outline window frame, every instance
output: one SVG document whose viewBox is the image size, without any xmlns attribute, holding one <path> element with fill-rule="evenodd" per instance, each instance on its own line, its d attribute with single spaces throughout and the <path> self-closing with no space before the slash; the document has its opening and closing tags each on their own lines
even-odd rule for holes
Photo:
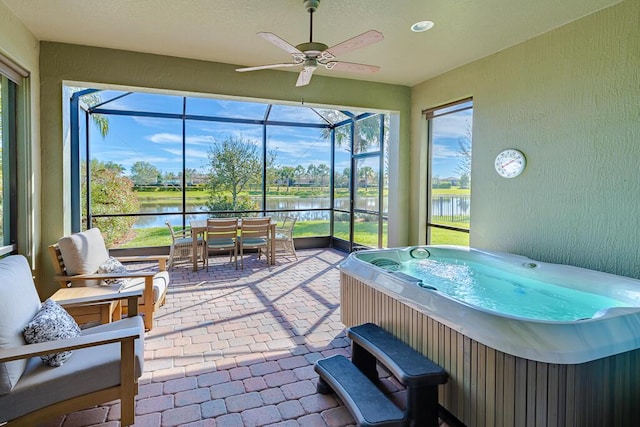
<svg viewBox="0 0 640 427">
<path fill-rule="evenodd" d="M 200 99 L 196 96 L 182 93 L 174 95 L 183 98 L 182 111 L 172 113 L 149 111 L 142 109 L 118 109 L 108 108 L 111 102 L 126 96 L 143 92 L 124 92 L 93 106 L 82 104 L 80 97 L 102 89 L 92 88 L 79 88 L 78 92 L 73 92 L 69 98 L 69 109 L 71 161 L 71 229 L 75 232 L 92 226 L 95 219 L 108 217 L 161 216 L 180 216 L 181 227 L 187 226 L 189 217 L 195 215 L 224 213 L 243 214 L 281 215 L 289 213 L 313 211 L 329 212 L 328 233 L 299 238 L 303 246 L 313 247 L 317 244 L 326 245 L 348 246 L 348 250 L 353 250 L 354 242 L 353 218 L 358 214 L 375 215 L 378 220 L 376 226 L 377 234 L 375 247 L 383 247 L 388 240 L 386 229 L 388 222 L 386 185 L 388 181 L 386 166 L 388 150 L 385 140 L 387 133 L 386 126 L 388 113 L 335 110 L 345 117 L 334 124 L 312 107 L 305 107 L 321 118 L 311 123 L 291 121 L 273 120 L 270 114 L 271 109 L 286 105 L 268 101 L 262 101 L 268 107 L 261 118 L 230 117 L 218 115 L 187 114 L 189 104 L 187 100 Z M 163 119 L 179 119 L 182 123 L 182 172 L 183 179 L 182 186 L 183 197 L 180 211 L 168 213 L 161 212 L 147 213 L 142 212 L 97 214 L 91 211 L 91 193 L 84 198 L 82 189 L 85 184 L 90 189 L 91 174 L 88 160 L 85 167 L 85 177 L 81 176 L 82 159 L 91 159 L 90 117 L 93 113 L 108 116 L 148 117 Z M 189 209 L 184 190 L 187 164 L 185 160 L 185 151 L 186 125 L 191 122 L 248 125 L 262 126 L 263 169 L 262 174 L 262 205 L 258 210 L 246 211 L 200 211 L 194 212 Z M 279 126 L 306 128 L 329 128 L 330 147 L 329 194 L 329 206 L 320 208 L 275 209 L 267 207 L 268 193 L 267 166 L 266 161 L 269 141 L 268 130 Z M 349 148 L 350 154 L 351 174 L 354 170 L 353 165 L 360 159 L 375 159 L 379 165 L 378 182 L 378 210 L 359 209 L 354 206 L 354 176 L 349 177 L 349 208 L 343 212 L 350 215 L 348 240 L 343 241 L 334 235 L 335 213 L 343 213 L 342 209 L 336 209 L 334 201 L 335 193 L 334 189 L 336 140 L 335 129 L 342 125 L 350 126 Z M 354 154 L 353 128 L 356 122 L 374 117 L 378 122 L 377 136 L 380 141 L 375 150 Z M 80 123 L 84 123 L 84 128 L 81 132 Z"/>
<path fill-rule="evenodd" d="M 435 107 L 423 110 L 422 113 L 427 121 L 427 148 L 427 169 L 427 196 L 426 200 L 427 206 L 426 231 L 426 243 L 431 245 L 431 230 L 434 228 L 445 230 L 470 234 L 470 226 L 466 228 L 434 223 L 432 219 L 432 206 L 433 154 L 433 119 L 468 110 L 473 110 L 473 97 L 469 97 Z"/>
<path fill-rule="evenodd" d="M 0 190 L 3 194 L 2 201 L 3 206 L 2 213 L 3 217 L 2 234 L 0 241 L 0 256 L 15 252 L 17 248 L 17 199 L 17 127 L 17 84 L 0 70 L 2 108 L 0 112 L 0 120 L 2 120 L 2 174 L 3 178 Z"/>
</svg>

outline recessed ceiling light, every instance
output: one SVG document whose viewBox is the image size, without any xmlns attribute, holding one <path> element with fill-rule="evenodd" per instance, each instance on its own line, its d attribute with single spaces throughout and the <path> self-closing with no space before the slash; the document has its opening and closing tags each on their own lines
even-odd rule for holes
<svg viewBox="0 0 640 427">
<path fill-rule="evenodd" d="M 434 22 L 430 21 L 419 21 L 421 22 L 414 23 L 411 27 L 411 31 L 416 32 L 423 32 L 433 28 L 434 24 Z"/>
</svg>

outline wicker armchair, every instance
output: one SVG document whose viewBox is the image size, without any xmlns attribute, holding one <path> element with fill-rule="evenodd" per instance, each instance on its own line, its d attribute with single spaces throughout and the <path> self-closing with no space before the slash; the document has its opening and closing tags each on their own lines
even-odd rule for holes
<svg viewBox="0 0 640 427">
<path fill-rule="evenodd" d="M 175 230 L 171 224 L 167 221 L 166 224 L 170 231 L 172 242 L 170 247 L 169 264 L 168 268 L 172 267 L 175 260 L 187 259 L 190 263 L 193 259 L 193 239 L 191 230 L 186 228 Z M 203 261 L 203 268 L 204 266 L 204 259 L 205 243 L 202 236 L 197 236 L 197 259 Z"/>
<path fill-rule="evenodd" d="M 281 226 L 276 227 L 275 242 L 276 247 L 276 251 L 282 252 L 286 255 L 293 255 L 297 261 L 297 258 L 293 237 L 293 229 L 297 220 L 297 217 L 286 216 Z"/>
</svg>

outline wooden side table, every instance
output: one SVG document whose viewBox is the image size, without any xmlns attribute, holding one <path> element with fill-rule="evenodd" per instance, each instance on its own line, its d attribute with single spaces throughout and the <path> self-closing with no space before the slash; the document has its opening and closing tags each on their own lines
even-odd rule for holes
<svg viewBox="0 0 640 427">
<path fill-rule="evenodd" d="M 91 322 L 110 323 L 115 320 L 120 320 L 122 315 L 122 302 L 120 300 L 97 303 L 76 305 L 64 307 L 79 325 L 85 324 Z M 57 302 L 61 303 L 67 300 L 92 296 L 96 296 L 115 293 L 112 288 L 104 288 L 87 286 L 85 287 L 77 287 L 61 288 L 50 297 Z"/>
</svg>

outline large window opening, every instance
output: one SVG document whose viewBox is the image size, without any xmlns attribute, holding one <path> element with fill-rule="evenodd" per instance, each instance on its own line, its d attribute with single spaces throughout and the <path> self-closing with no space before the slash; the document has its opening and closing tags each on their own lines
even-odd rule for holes
<svg viewBox="0 0 640 427">
<path fill-rule="evenodd" d="M 99 226 L 110 248 L 164 247 L 170 242 L 166 222 L 176 227 L 190 226 L 191 221 L 224 216 L 270 216 L 280 223 L 286 215 L 298 217 L 294 232 L 297 247 L 337 246 L 347 250 L 362 246 L 381 247 L 386 246 L 388 175 L 387 148 L 389 114 L 385 113 L 189 96 L 65 87 L 70 100 L 71 146 L 77 174 L 72 174 L 73 231 Z"/>
<path fill-rule="evenodd" d="M 427 244 L 446 244 L 468 246 L 471 214 L 471 175 L 472 135 L 472 118 L 473 104 L 471 98 L 455 103 L 424 111 L 428 123 L 429 155 L 429 178 L 428 193 Z"/>
</svg>

